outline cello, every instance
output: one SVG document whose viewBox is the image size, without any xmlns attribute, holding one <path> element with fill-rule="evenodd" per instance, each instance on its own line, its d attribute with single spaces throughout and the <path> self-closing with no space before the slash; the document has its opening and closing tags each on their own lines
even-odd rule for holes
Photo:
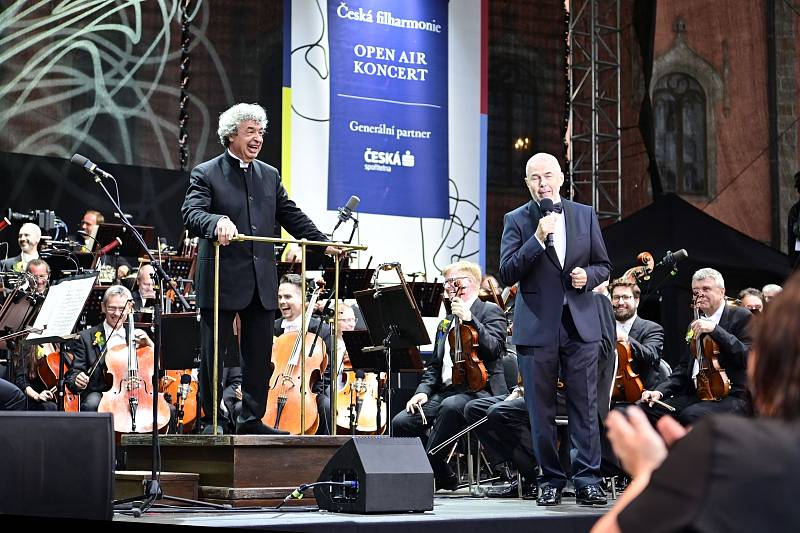
<svg viewBox="0 0 800 533">
<path fill-rule="evenodd" d="M 58 389 L 59 375 L 64 376 L 72 366 L 73 354 L 64 351 L 64 362 L 60 375 L 59 368 L 61 361 L 61 353 L 58 351 L 54 351 L 38 359 L 37 364 L 37 372 L 42 382 L 50 389 Z M 80 412 L 80 394 L 74 393 L 65 386 L 63 388 L 64 395 L 63 398 L 63 410 L 66 412 Z"/>
<path fill-rule="evenodd" d="M 381 428 L 377 428 L 378 400 L 378 379 L 376 374 L 372 372 L 354 371 L 350 365 L 346 365 L 341 374 L 338 390 L 336 423 L 338 428 L 352 434 L 384 434 L 388 420 L 385 402 L 381 402 Z"/>
<path fill-rule="evenodd" d="M 645 389 L 642 381 L 640 377 L 634 370 L 632 365 L 633 361 L 633 356 L 630 344 L 628 342 L 616 341 L 616 352 L 618 359 L 617 371 L 615 377 L 612 395 L 612 400 L 616 402 L 621 402 L 634 403 L 641 399 L 642 394 Z"/>
<path fill-rule="evenodd" d="M 453 363 L 452 376 L 453 385 L 465 385 L 470 392 L 476 392 L 482 390 L 488 382 L 488 374 L 484 364 L 478 355 L 479 338 L 476 327 L 461 323 L 458 317 L 454 316 L 453 325 L 448 334 L 448 340 L 451 352 L 451 358 Z M 455 285 L 455 297 L 460 297 L 463 288 L 457 279 Z"/>
<path fill-rule="evenodd" d="M 730 381 L 725 371 L 721 366 L 718 359 L 720 352 L 719 344 L 708 334 L 700 335 L 695 338 L 692 329 L 687 336 L 690 343 L 692 356 L 698 361 L 698 373 L 696 379 L 696 387 L 699 401 L 718 401 L 728 396 L 730 389 Z M 700 320 L 696 297 L 693 303 L 694 320 Z"/>
<path fill-rule="evenodd" d="M 275 429 L 287 431 L 291 434 L 314 434 L 319 426 L 319 416 L 316 399 L 317 394 L 312 391 L 312 387 L 322 376 L 328 364 L 328 359 L 322 339 L 317 335 L 306 332 L 305 374 L 301 374 L 300 358 L 304 355 L 301 351 L 302 343 L 300 332 L 292 331 L 280 335 L 273 344 L 272 353 L 272 368 L 282 370 L 273 372 L 268 385 L 268 393 L 265 413 L 261 420 L 266 425 Z M 320 282 L 314 292 L 307 306 L 307 312 L 304 318 L 305 328 L 307 332 L 314 307 L 325 284 Z M 301 396 L 301 379 L 305 384 L 305 397 Z M 301 402 L 305 410 L 305 424 L 302 423 Z"/>
<path fill-rule="evenodd" d="M 162 393 L 157 394 L 157 419 L 153 421 L 153 396 L 151 387 L 153 382 L 153 349 L 149 346 L 136 347 L 134 336 L 134 314 L 129 312 L 128 317 L 130 331 L 128 344 L 120 344 L 107 349 L 105 359 L 108 374 L 113 377 L 113 384 L 110 390 L 103 392 L 97 411 L 112 413 L 115 433 L 143 433 L 152 431 L 154 422 L 159 430 L 163 428 L 170 422 L 170 409 Z"/>
</svg>

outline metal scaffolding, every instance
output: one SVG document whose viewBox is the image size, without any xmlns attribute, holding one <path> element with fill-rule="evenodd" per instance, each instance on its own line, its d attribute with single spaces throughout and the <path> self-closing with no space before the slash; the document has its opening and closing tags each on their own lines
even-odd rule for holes
<svg viewBox="0 0 800 533">
<path fill-rule="evenodd" d="M 570 198 L 593 206 L 600 219 L 620 220 L 622 215 L 621 163 L 620 50 L 620 0 L 569 0 L 569 97 L 568 154 L 571 183 Z"/>
</svg>

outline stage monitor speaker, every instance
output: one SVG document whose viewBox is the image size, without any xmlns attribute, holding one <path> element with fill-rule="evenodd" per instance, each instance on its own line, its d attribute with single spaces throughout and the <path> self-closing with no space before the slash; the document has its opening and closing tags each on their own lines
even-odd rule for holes
<svg viewBox="0 0 800 533">
<path fill-rule="evenodd" d="M 47 517 L 111 520 L 113 515 L 114 447 L 114 434 L 111 413 L 11 412 L 0 412 L 0 455 L 2 462 L 0 469 L 0 513 L 5 514 Z"/>
<path fill-rule="evenodd" d="M 356 489 L 333 485 L 314 486 L 314 494 L 319 508 L 336 512 L 363 514 L 367 513 L 420 512 L 433 510 L 433 473 L 424 448 L 418 438 L 372 437 L 356 437 L 346 443 L 333 455 L 324 468 L 318 481 L 356 481 L 358 485 Z"/>
</svg>

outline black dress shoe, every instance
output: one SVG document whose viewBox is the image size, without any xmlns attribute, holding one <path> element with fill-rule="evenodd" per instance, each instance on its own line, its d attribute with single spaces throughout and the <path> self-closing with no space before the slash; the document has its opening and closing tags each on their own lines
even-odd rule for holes
<svg viewBox="0 0 800 533">
<path fill-rule="evenodd" d="M 542 506 L 552 506 L 557 505 L 561 503 L 561 490 L 549 485 L 546 485 L 541 488 L 541 493 L 537 500 L 537 505 Z"/>
<path fill-rule="evenodd" d="M 576 502 L 581 505 L 607 505 L 607 497 L 602 487 L 598 484 L 590 484 L 576 491 Z"/>
<path fill-rule="evenodd" d="M 517 480 L 513 480 L 510 484 L 501 486 L 490 487 L 486 492 L 485 495 L 490 498 L 519 498 L 519 485 Z M 536 499 L 538 494 L 536 483 L 529 483 L 523 480 L 522 489 L 522 499 Z"/>
<path fill-rule="evenodd" d="M 454 473 L 447 476 L 435 477 L 435 486 L 436 490 L 444 490 L 453 491 L 457 490 L 458 486 L 458 476 Z"/>
<path fill-rule="evenodd" d="M 257 421 L 251 421 L 241 424 L 236 424 L 236 433 L 240 435 L 288 435 L 290 432 L 272 428 L 264 424 L 259 420 Z"/>
<path fill-rule="evenodd" d="M 485 495 L 490 498 L 514 498 L 518 497 L 518 484 L 517 480 L 513 480 L 510 484 L 488 488 Z"/>
</svg>

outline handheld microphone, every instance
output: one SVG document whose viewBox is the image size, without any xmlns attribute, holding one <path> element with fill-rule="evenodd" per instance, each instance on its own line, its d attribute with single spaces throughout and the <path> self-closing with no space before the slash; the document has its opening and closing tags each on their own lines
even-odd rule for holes
<svg viewBox="0 0 800 533">
<path fill-rule="evenodd" d="M 181 377 L 180 384 L 178 388 L 178 394 L 184 401 L 188 396 L 191 380 L 191 374 L 183 374 Z"/>
<path fill-rule="evenodd" d="M 346 205 L 338 210 L 338 222 L 334 228 L 334 232 L 343 223 L 352 218 L 353 213 L 356 209 L 360 202 L 360 198 L 356 195 L 351 196 Z"/>
<path fill-rule="evenodd" d="M 1 221 L 0 219 L 0 231 L 4 230 L 7 227 L 11 224 L 8 218 L 7 217 L 3 217 Z"/>
<path fill-rule="evenodd" d="M 688 253 L 685 249 L 681 249 L 675 252 L 668 251 L 665 255 L 659 262 L 656 267 L 660 266 L 667 265 L 675 266 L 677 262 L 688 257 Z"/>
<path fill-rule="evenodd" d="M 543 198 L 540 202 L 540 208 L 542 212 L 542 216 L 546 216 L 553 212 L 554 208 L 554 204 L 551 198 Z M 547 233 L 545 240 L 545 247 L 552 247 L 554 246 L 552 233 Z"/>
<path fill-rule="evenodd" d="M 116 248 L 122 245 L 122 240 L 117 236 L 114 241 L 104 246 L 99 250 L 97 251 L 96 256 L 99 257 L 105 255 Z"/>
<path fill-rule="evenodd" d="M 102 178 L 112 178 L 111 174 L 103 170 L 96 165 L 86 157 L 76 153 L 71 157 L 71 163 L 82 167 L 89 173 L 97 177 Z"/>
</svg>

